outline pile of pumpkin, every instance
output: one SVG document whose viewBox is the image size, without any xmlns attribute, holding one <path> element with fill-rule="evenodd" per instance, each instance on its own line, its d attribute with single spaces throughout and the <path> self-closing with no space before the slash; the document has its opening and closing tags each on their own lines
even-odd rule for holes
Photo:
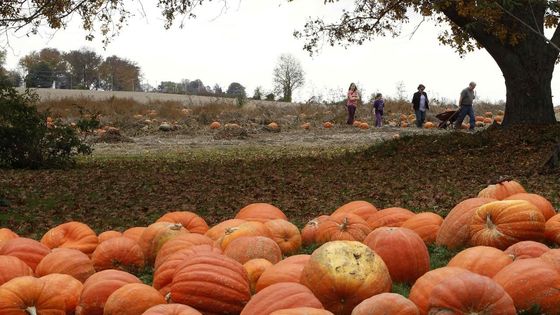
<svg viewBox="0 0 560 315">
<path fill-rule="evenodd" d="M 147 227 L 133 227 L 123 232 L 107 231 L 98 235 L 85 224 L 77 222 L 64 223 L 49 230 L 39 241 L 19 236 L 6 228 L 0 230 L 0 314 L 192 315 L 197 314 L 292 315 L 352 314 L 512 314 L 538 305 L 544 314 L 560 314 L 560 249 L 551 249 L 540 241 L 560 244 L 560 217 L 549 201 L 539 195 L 527 193 L 519 183 L 511 181 L 488 186 L 475 198 L 465 200 L 456 205 L 444 219 L 432 212 L 414 213 L 406 209 L 396 207 L 379 210 L 367 201 L 354 201 L 342 206 L 329 215 L 324 215 L 310 221 L 301 231 L 275 206 L 264 203 L 251 204 L 241 209 L 235 217 L 211 227 L 200 216 L 188 211 L 169 212 Z M 430 270 L 430 259 L 427 245 L 433 243 L 453 249 L 467 247 L 449 261 L 446 267 Z M 394 282 L 412 284 L 409 298 L 390 292 Z M 153 267 L 153 285 L 143 284 L 136 274 Z M 301 246 L 317 245 L 311 255 L 300 254 Z"/>
</svg>

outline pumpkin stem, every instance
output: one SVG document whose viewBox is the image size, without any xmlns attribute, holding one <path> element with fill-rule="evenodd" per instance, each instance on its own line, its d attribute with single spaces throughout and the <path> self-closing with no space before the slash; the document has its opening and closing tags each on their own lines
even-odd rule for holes
<svg viewBox="0 0 560 315">
<path fill-rule="evenodd" d="M 179 230 L 183 227 L 181 223 L 175 223 L 171 225 L 170 228 L 172 230 Z"/>
<path fill-rule="evenodd" d="M 168 304 L 171 303 L 172 303 L 171 296 L 171 292 L 169 292 L 164 296 L 166 297 L 164 297 L 166 301 Z"/>
<path fill-rule="evenodd" d="M 487 213 L 486 224 L 489 229 L 495 229 L 495 225 L 492 221 L 491 219 L 491 215 Z"/>
<path fill-rule="evenodd" d="M 348 221 L 348 217 L 344 217 L 343 221 L 342 219 L 342 225 L 341 223 L 340 228 L 342 231 L 346 231 L 348 227 L 349 222 Z"/>
<path fill-rule="evenodd" d="M 32 315 L 37 315 L 37 312 L 35 306 L 31 306 L 27 308 L 25 309 L 27 310 L 25 310 L 27 314 Z"/>
<path fill-rule="evenodd" d="M 225 235 L 229 235 L 231 234 L 237 230 L 239 229 L 236 227 L 229 227 L 231 228 L 226 228 L 224 233 Z"/>
</svg>

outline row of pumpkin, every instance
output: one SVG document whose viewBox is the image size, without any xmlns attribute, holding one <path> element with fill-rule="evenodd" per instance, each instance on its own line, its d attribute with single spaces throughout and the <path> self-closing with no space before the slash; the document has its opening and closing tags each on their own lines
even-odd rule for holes
<svg viewBox="0 0 560 315">
<path fill-rule="evenodd" d="M 38 241 L 19 236 L 6 228 L 0 230 L 0 314 L 174 314 L 179 315 L 202 314 L 402 314 L 461 314 L 468 311 L 492 314 L 511 314 L 538 305 L 545 314 L 560 314 L 560 249 L 551 249 L 540 241 L 547 239 L 552 243 L 560 243 L 560 219 L 551 203 L 540 195 L 526 193 L 521 184 L 511 181 L 489 186 L 476 197 L 460 202 L 444 219 L 430 211 L 416 214 L 404 208 L 377 209 L 366 201 L 352 201 L 330 214 L 313 219 L 300 231 L 278 207 L 263 203 L 251 204 L 240 210 L 234 219 L 224 221 L 210 228 L 200 216 L 188 211 L 169 212 L 147 227 L 135 227 L 123 232 L 107 231 L 98 235 L 84 223 L 70 222 L 54 227 Z M 460 252 L 444 267 L 430 271 L 430 259 L 427 244 L 435 243 L 450 248 L 472 246 Z M 393 283 L 407 283 L 413 285 L 409 298 L 389 293 Z M 134 274 L 153 267 L 153 286 L 144 285 Z M 298 255 L 302 245 L 321 244 L 311 255 Z"/>
</svg>

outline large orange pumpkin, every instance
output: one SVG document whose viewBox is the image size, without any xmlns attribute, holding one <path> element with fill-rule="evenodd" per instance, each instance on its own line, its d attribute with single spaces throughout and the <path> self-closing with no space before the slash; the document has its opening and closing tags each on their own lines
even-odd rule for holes
<svg viewBox="0 0 560 315">
<path fill-rule="evenodd" d="M 333 313 L 327 310 L 315 308 L 305 307 L 299 307 L 295 308 L 285 309 L 275 311 L 269 314 L 272 315 L 334 315 Z"/>
<path fill-rule="evenodd" d="M 24 262 L 18 258 L 14 256 L 0 255 L 0 287 L 4 283 L 14 278 L 24 276 L 33 276 L 33 272 L 31 268 Z"/>
<path fill-rule="evenodd" d="M 485 188 L 479 192 L 478 197 L 487 198 L 491 198 L 499 200 L 502 200 L 512 195 L 519 193 L 526 193 L 526 192 L 522 185 L 518 182 L 511 180 L 513 181 L 503 181 L 494 185 L 490 185 Z"/>
<path fill-rule="evenodd" d="M 554 269 L 560 273 L 560 249 L 552 249 L 542 254 L 542 255 L 538 258 L 550 264 Z"/>
<path fill-rule="evenodd" d="M 296 283 L 290 282 L 292 283 L 278 283 L 270 286 L 260 291 L 254 296 L 251 299 L 241 312 L 241 315 L 270 315 L 272 312 L 283 309 L 297 307 L 302 307 L 323 308 L 321 303 L 306 286 Z"/>
<path fill-rule="evenodd" d="M 426 244 L 431 244 L 435 242 L 437 237 L 438 231 L 443 221 L 443 218 L 437 214 L 430 212 L 423 212 L 415 215 L 404 222 L 401 227 L 410 229 L 419 235 Z"/>
<path fill-rule="evenodd" d="M 527 193 L 517 193 L 503 199 L 506 200 L 524 200 L 528 201 L 536 206 L 543 214 L 546 220 L 548 220 L 555 215 L 556 215 L 556 211 L 551 202 L 542 196 L 537 194 Z"/>
<path fill-rule="evenodd" d="M 143 233 L 147 228 L 148 227 L 132 227 L 123 232 L 123 236 L 134 240 L 137 242 L 139 242 L 141 237 Z"/>
<path fill-rule="evenodd" d="M 72 221 L 56 226 L 45 233 L 40 242 L 52 249 L 60 247 L 76 249 L 88 255 L 92 253 L 98 244 L 98 238 L 95 232 L 90 227 L 83 223 Z"/>
<path fill-rule="evenodd" d="M 340 240 L 357 241 L 362 242 L 371 231 L 371 230 L 366 221 L 357 215 L 349 213 L 340 213 L 338 214 L 333 214 L 319 226 L 316 236 L 317 243 L 322 244 L 331 241 Z"/>
<path fill-rule="evenodd" d="M 268 237 L 258 236 L 252 236 L 248 237 L 240 237 L 234 240 L 226 247 L 223 254 L 243 264 L 252 259 L 261 258 L 267 259 L 274 264 L 278 262 L 282 259 L 282 252 L 277 243 Z"/>
<path fill-rule="evenodd" d="M 181 224 L 165 222 L 157 222 L 148 226 L 142 234 L 138 243 L 142 249 L 147 264 L 153 264 L 156 256 L 161 247 L 168 241 L 180 235 L 189 233 Z"/>
<path fill-rule="evenodd" d="M 516 308 L 518 312 L 531 309 L 535 305 L 540 305 L 540 311 L 544 314 L 560 314 L 560 273 L 549 264 L 539 258 L 524 259 L 518 260 L 505 267 L 492 278 L 503 287 L 513 300 Z"/>
<path fill-rule="evenodd" d="M 246 220 L 236 219 L 228 219 L 230 220 L 223 221 L 212 227 L 205 233 L 205 237 L 206 236 L 215 241 L 217 241 L 224 236 L 225 232 L 227 229 L 237 227 L 243 223 L 247 222 Z"/>
<path fill-rule="evenodd" d="M 488 277 L 492 277 L 502 269 L 513 262 L 513 257 L 505 253 L 501 250 L 493 247 L 483 246 L 475 246 L 464 250 L 455 255 L 448 263 L 447 267 L 456 267 L 463 268 L 475 273 Z"/>
<path fill-rule="evenodd" d="M 281 250 L 283 255 L 289 255 L 299 251 L 301 247 L 302 242 L 301 235 L 299 229 L 295 225 L 288 221 L 281 219 L 276 219 L 265 222 L 265 226 L 267 227 L 270 232 L 270 238 L 276 242 L 279 246 Z"/>
<path fill-rule="evenodd" d="M 434 287 L 429 298 L 429 304 L 428 313 L 436 315 L 451 314 L 473 314 L 516 315 L 516 310 L 513 300 L 503 288 L 490 278 L 471 272 L 466 272 L 454 276 L 444 280 Z"/>
<path fill-rule="evenodd" d="M 459 248 L 469 243 L 470 237 L 470 224 L 473 215 L 477 208 L 489 202 L 495 201 L 495 199 L 487 198 L 471 198 L 462 201 L 453 208 L 445 218 L 440 227 L 436 239 L 436 244 L 451 249 Z"/>
<path fill-rule="evenodd" d="M 63 274 L 54 273 L 39 278 L 44 281 L 45 287 L 50 289 L 43 292 L 46 298 L 48 294 L 49 295 L 58 295 L 63 297 L 67 314 L 73 314 L 78 304 L 79 299 L 83 289 L 83 285 L 80 281 L 69 275 Z"/>
<path fill-rule="evenodd" d="M 52 252 L 45 256 L 37 266 L 35 273 L 39 277 L 54 273 L 57 273 L 70 275 L 83 283 L 92 275 L 96 272 L 92 262 L 87 255 L 77 249 L 67 248 L 55 248 Z"/>
<path fill-rule="evenodd" d="M 308 263 L 304 266 L 301 277 L 301 283 L 307 286 L 321 302 L 325 308 L 336 314 L 349 315 L 356 306 L 364 300 L 376 294 L 391 291 L 392 282 L 387 268 L 381 257 L 364 244 L 353 241 L 333 241 L 325 244 L 314 251 Z"/>
<path fill-rule="evenodd" d="M 154 288 L 145 284 L 134 283 L 130 283 L 119 288 L 110 295 L 105 304 L 103 315 L 141 315 L 151 307 L 162 304 L 166 304 L 165 298 Z"/>
<path fill-rule="evenodd" d="M 27 238 L 22 237 L 18 237 L 7 241 L 0 248 L 0 255 L 5 255 L 17 257 L 25 263 L 34 271 L 39 263 L 46 255 L 50 253 L 50 249 L 44 245 L 35 240 Z"/>
<path fill-rule="evenodd" d="M 188 211 L 176 211 L 172 212 L 168 212 L 161 217 L 155 222 L 163 222 L 178 223 L 180 224 L 191 233 L 205 234 L 209 228 L 207 224 L 204 219 L 195 213 Z"/>
<path fill-rule="evenodd" d="M 58 288 L 47 287 L 43 280 L 29 276 L 23 276 L 11 280 L 0 286 L 0 314 L 10 315 L 23 314 L 38 314 L 61 315 L 66 315 L 65 301 L 63 296 L 58 294 L 50 294 Z"/>
<path fill-rule="evenodd" d="M 308 246 L 316 243 L 316 234 L 320 224 L 329 218 L 330 217 L 326 215 L 322 215 L 309 221 L 301 231 L 302 243 L 303 246 Z"/>
<path fill-rule="evenodd" d="M 98 237 L 98 243 L 100 244 L 104 241 L 109 239 L 118 237 L 122 237 L 124 235 L 120 232 L 116 231 L 109 230 L 111 231 L 106 231 L 99 234 Z"/>
<path fill-rule="evenodd" d="M 185 261 L 180 267 L 178 267 L 173 279 L 171 287 L 170 297 L 173 302 L 189 305 L 204 313 L 229 314 L 239 314 L 250 299 L 250 287 L 247 273 L 241 264 L 227 256 L 215 254 L 202 254 Z"/>
<path fill-rule="evenodd" d="M 193 246 L 200 245 L 207 245 L 214 246 L 214 241 L 206 236 L 201 234 L 193 233 L 186 234 L 182 234 L 170 240 L 163 245 L 158 252 L 154 265 L 154 268 L 157 269 L 169 256 L 174 254 L 180 250 L 189 248 Z"/>
<path fill-rule="evenodd" d="M 243 264 L 243 266 L 247 272 L 251 290 L 252 293 L 255 293 L 256 289 L 256 284 L 259 279 L 266 269 L 267 269 L 274 265 L 269 261 L 265 259 L 260 258 L 250 260 Z"/>
<path fill-rule="evenodd" d="M 523 241 L 514 244 L 507 248 L 504 252 L 509 255 L 515 260 L 520 259 L 535 258 L 539 257 L 551 249 L 549 247 L 541 243 L 533 241 Z"/>
<path fill-rule="evenodd" d="M 199 311 L 189 306 L 181 304 L 163 304 L 161 305 L 157 305 L 152 307 L 145 311 L 142 315 L 203 315 Z"/>
<path fill-rule="evenodd" d="M 374 205 L 366 201 L 358 200 L 360 201 L 352 201 L 343 205 L 334 211 L 332 214 L 346 213 L 350 213 L 355 214 L 359 216 L 366 221 L 368 220 L 370 216 L 377 212 L 378 210 Z"/>
<path fill-rule="evenodd" d="M 295 255 L 289 257 L 266 269 L 259 278 L 256 284 L 256 292 L 257 292 L 273 284 L 284 282 L 293 282 L 300 283 L 301 279 L 301 275 L 304 267 L 310 259 L 310 255 Z"/>
<path fill-rule="evenodd" d="M 411 315 L 418 315 L 419 313 L 417 306 L 411 301 L 399 294 L 391 293 L 381 293 L 364 300 L 354 308 L 352 315 L 383 315 L 388 314 Z"/>
<path fill-rule="evenodd" d="M 387 226 L 388 227 L 398 227 L 402 225 L 405 221 L 409 219 L 415 215 L 415 213 L 409 210 L 403 208 L 395 207 L 383 209 L 377 212 L 370 216 L 367 222 L 371 229 L 374 230 L 379 227 Z"/>
<path fill-rule="evenodd" d="M 7 228 L 0 228 L 0 247 L 3 245 L 1 244 L 5 242 L 8 240 L 13 239 L 19 237 L 16 233 Z"/>
<path fill-rule="evenodd" d="M 491 246 L 504 249 L 519 241 L 528 240 L 540 240 L 544 238 L 545 219 L 541 211 L 536 208 L 533 204 L 523 200 L 505 200 L 492 202 L 481 206 L 475 211 L 470 225 L 471 235 L 470 243 L 473 245 L 480 245 Z"/>
<path fill-rule="evenodd" d="M 560 214 L 558 214 L 546 221 L 545 226 L 545 238 L 549 240 L 556 243 L 556 244 L 560 244 Z"/>
<path fill-rule="evenodd" d="M 95 270 L 98 271 L 109 269 L 117 269 L 129 272 L 135 272 L 144 267 L 144 262 L 145 260 L 143 252 L 137 242 L 129 238 L 120 236 L 122 237 L 111 238 L 99 244 L 93 253 L 91 258 Z"/>
<path fill-rule="evenodd" d="M 279 219 L 288 220 L 285 214 L 278 208 L 270 204 L 266 203 L 254 203 L 246 206 L 239 210 L 234 219 L 240 219 L 248 221 L 255 221 L 263 223 L 270 220 Z"/>
<path fill-rule="evenodd" d="M 227 228 L 222 236 L 216 242 L 224 251 L 230 243 L 234 240 L 240 237 L 251 236 L 258 236 L 271 237 L 270 232 L 266 226 L 263 223 L 254 221 L 248 221 L 236 227 Z"/>
<path fill-rule="evenodd" d="M 430 270 L 430 258 L 428 250 L 422 239 L 415 233 L 411 230 L 405 228 L 395 227 L 381 227 L 376 229 L 367 236 L 364 243 L 382 258 L 389 271 L 391 278 L 394 282 L 411 283 Z"/>
</svg>

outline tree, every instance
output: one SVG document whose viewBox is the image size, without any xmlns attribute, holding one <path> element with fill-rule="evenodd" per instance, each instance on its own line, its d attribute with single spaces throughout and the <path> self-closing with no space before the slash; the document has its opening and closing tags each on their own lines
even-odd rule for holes
<svg viewBox="0 0 560 315">
<path fill-rule="evenodd" d="M 263 95 L 262 89 L 263 88 L 259 86 L 255 88 L 254 93 L 252 98 L 255 100 L 261 100 Z"/>
<path fill-rule="evenodd" d="M 277 63 L 273 71 L 273 75 L 274 89 L 277 94 L 283 95 L 282 101 L 291 102 L 293 91 L 298 88 L 303 86 L 304 82 L 304 73 L 300 63 L 292 54 L 282 54 L 278 59 Z"/>
<path fill-rule="evenodd" d="M 70 88 L 87 89 L 91 87 L 97 88 L 99 85 L 99 68 L 103 60 L 102 57 L 92 50 L 84 49 L 79 50 L 74 50 L 63 54 L 64 60 L 68 63 L 71 77 Z"/>
<path fill-rule="evenodd" d="M 222 89 L 219 85 L 220 84 L 215 84 L 213 88 L 213 90 L 214 94 L 218 95 L 222 95 L 223 94 L 223 90 Z"/>
<path fill-rule="evenodd" d="M 228 87 L 226 94 L 229 96 L 231 96 L 239 98 L 246 98 L 246 94 L 245 87 L 239 83 L 235 82 L 232 82 Z"/>
<path fill-rule="evenodd" d="M 205 85 L 203 83 L 200 79 L 197 79 L 193 81 L 188 82 L 186 90 L 187 94 L 193 94 L 195 95 L 207 93 Z"/>
<path fill-rule="evenodd" d="M 20 59 L 19 63 L 27 74 L 25 78 L 26 85 L 29 87 L 51 87 L 54 81 L 57 88 L 69 88 L 70 79 L 67 70 L 67 64 L 63 57 L 62 53 L 56 49 L 52 48 L 45 48 L 37 52 L 38 51 L 34 51 Z"/>
<path fill-rule="evenodd" d="M 100 84 L 105 90 L 120 91 L 134 91 L 140 89 L 140 67 L 133 62 L 113 55 L 114 56 L 107 57 L 99 67 L 100 80 L 101 80 Z"/>
</svg>

